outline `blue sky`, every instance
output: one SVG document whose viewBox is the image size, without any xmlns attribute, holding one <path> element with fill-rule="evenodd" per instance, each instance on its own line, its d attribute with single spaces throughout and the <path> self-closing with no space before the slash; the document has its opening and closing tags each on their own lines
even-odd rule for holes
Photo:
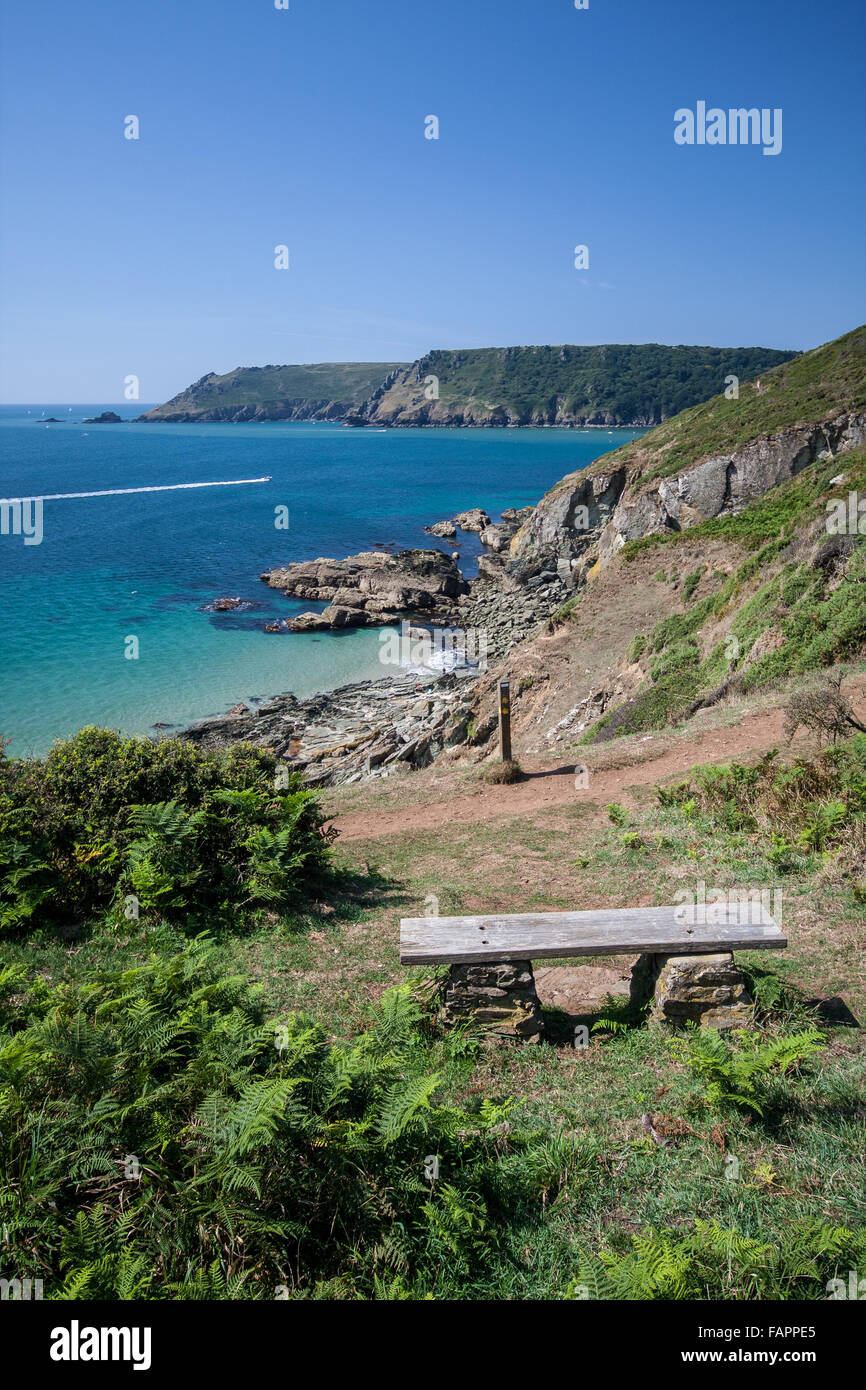
<svg viewBox="0 0 866 1390">
<path fill-rule="evenodd" d="M 293 0 L 285 12 L 268 0 L 9 1 L 3 5 L 2 400 L 9 401 L 121 401 L 125 376 L 138 375 L 142 401 L 163 400 L 206 372 L 267 363 L 332 360 L 411 360 L 430 348 L 531 343 L 663 342 L 807 348 L 864 320 L 864 14 L 860 0 L 817 5 L 799 0 L 734 0 L 712 6 L 689 0 L 592 0 L 584 12 L 568 0 Z M 783 108 L 783 149 L 775 158 L 752 146 L 680 147 L 673 141 L 674 111 L 703 101 L 721 107 Z M 290 270 L 274 270 L 275 245 L 289 245 Z M 589 246 L 589 270 L 574 270 L 573 247 Z M 124 117 L 140 118 L 140 140 L 124 139 Z M 424 139 L 424 117 L 439 116 L 440 139 Z"/>
</svg>

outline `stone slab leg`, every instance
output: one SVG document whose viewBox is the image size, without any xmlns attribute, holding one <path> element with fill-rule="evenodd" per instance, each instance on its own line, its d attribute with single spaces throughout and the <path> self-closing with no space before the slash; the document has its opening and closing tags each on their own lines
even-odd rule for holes
<svg viewBox="0 0 866 1390">
<path fill-rule="evenodd" d="M 537 1039 L 542 1031 L 542 1016 L 530 960 L 452 965 L 442 993 L 442 1019 L 448 1026 L 468 1017 L 498 1035 L 522 1039 Z"/>
<path fill-rule="evenodd" d="M 724 953 L 671 956 L 648 953 L 642 954 L 632 968 L 631 1001 L 640 1008 L 650 999 L 651 1005 L 648 1017 L 652 1021 L 664 1021 L 680 1025 L 692 1021 L 701 1026 L 723 1030 L 748 1025 L 753 1021 L 753 1006 L 741 972 L 736 968 L 732 953 Z"/>
</svg>

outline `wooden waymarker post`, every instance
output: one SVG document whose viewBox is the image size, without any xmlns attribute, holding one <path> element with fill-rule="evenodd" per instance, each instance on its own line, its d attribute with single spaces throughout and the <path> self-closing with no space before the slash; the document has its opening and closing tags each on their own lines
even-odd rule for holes
<svg viewBox="0 0 866 1390">
<path fill-rule="evenodd" d="M 499 685 L 499 719 L 500 753 L 503 762 L 512 760 L 511 733 L 510 686 L 509 681 L 501 681 Z"/>
</svg>

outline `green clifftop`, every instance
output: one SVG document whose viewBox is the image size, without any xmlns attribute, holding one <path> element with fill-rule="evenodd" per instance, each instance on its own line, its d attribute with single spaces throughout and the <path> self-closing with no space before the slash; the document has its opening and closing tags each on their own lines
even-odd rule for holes
<svg viewBox="0 0 866 1390">
<path fill-rule="evenodd" d="M 398 425 L 543 426 L 651 426 L 724 390 L 726 375 L 748 378 L 796 355 L 774 349 L 612 344 L 586 347 L 568 345 L 433 351 L 400 373 L 368 401 L 362 413 L 370 423 Z"/>
<path fill-rule="evenodd" d="M 374 361 L 370 363 L 327 363 L 239 368 L 222 375 L 209 373 L 164 404 L 140 416 L 141 421 L 182 423 L 235 422 L 254 420 L 341 419 L 360 406 L 391 372 L 407 364 Z"/>
<path fill-rule="evenodd" d="M 652 426 L 725 390 L 726 377 L 750 378 L 792 358 L 797 354 L 769 349 L 646 345 L 557 346 L 435 350 L 413 363 L 333 363 L 239 368 L 220 377 L 210 372 L 173 399 L 140 417 L 143 421 L 224 422 L 313 419 L 346 420 L 353 424 L 468 426 Z"/>
</svg>

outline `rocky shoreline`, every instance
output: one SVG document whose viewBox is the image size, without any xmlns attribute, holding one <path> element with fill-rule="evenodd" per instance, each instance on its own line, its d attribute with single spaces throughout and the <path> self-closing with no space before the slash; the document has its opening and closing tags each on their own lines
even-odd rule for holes
<svg viewBox="0 0 866 1390">
<path fill-rule="evenodd" d="M 563 479 L 533 508 L 507 512 L 495 523 L 480 507 L 429 527 L 429 532 L 448 538 L 460 528 L 477 534 L 485 546 L 477 578 L 467 581 L 458 568 L 456 551 L 410 550 L 393 555 L 370 552 L 341 561 L 318 559 L 262 574 L 264 582 L 292 596 L 328 602 L 325 611 L 284 621 L 297 629 L 402 625 L 399 634 L 383 630 L 383 663 L 400 668 L 400 675 L 349 685 L 302 700 L 283 694 L 252 713 L 243 706 L 186 730 L 179 736 L 211 745 L 245 739 L 271 748 L 315 786 L 385 775 L 397 767 L 424 767 L 449 747 L 486 744 L 497 726 L 489 668 L 499 665 L 513 648 L 548 623 L 565 621 L 569 605 L 629 541 L 668 530 L 686 530 L 709 518 L 735 512 L 820 459 L 841 456 L 866 442 L 866 416 L 860 411 L 841 411 L 820 423 L 777 431 L 727 453 L 697 459 L 678 474 L 645 479 L 618 460 L 603 460 Z M 591 720 L 599 696 L 590 694 L 568 716 Z"/>
<path fill-rule="evenodd" d="M 341 561 L 328 559 L 300 562 L 262 574 L 262 581 L 290 596 L 328 602 L 328 608 L 281 621 L 280 630 L 298 631 L 401 624 L 399 633 L 383 631 L 382 663 L 398 665 L 401 674 L 353 683 L 303 699 L 284 693 L 251 710 L 242 704 L 223 715 L 203 720 L 182 731 L 179 737 L 211 747 L 244 740 L 272 750 L 290 769 L 301 772 L 312 787 L 386 776 L 393 769 L 427 766 L 446 748 L 490 735 L 491 729 L 470 729 L 476 685 L 487 669 L 550 617 L 570 597 L 570 566 L 512 573 L 507 557 L 509 543 L 534 509 L 506 510 L 496 524 L 483 509 L 473 509 L 436 526 L 475 532 L 489 550 L 479 558 L 479 577 L 466 581 L 458 568 L 456 555 L 437 550 L 411 550 L 392 555 L 368 551 Z M 211 611 L 231 610 L 240 600 L 226 597 L 205 606 Z"/>
<path fill-rule="evenodd" d="M 388 775 L 392 768 L 427 766 L 445 748 L 462 741 L 466 735 L 475 680 L 473 676 L 410 674 L 354 683 L 300 700 L 291 694 L 281 695 L 252 711 L 242 705 L 236 712 L 202 721 L 183 731 L 181 738 L 214 748 L 233 742 L 247 742 L 270 749 L 290 771 L 302 772 L 309 786 L 333 785 Z"/>
</svg>

